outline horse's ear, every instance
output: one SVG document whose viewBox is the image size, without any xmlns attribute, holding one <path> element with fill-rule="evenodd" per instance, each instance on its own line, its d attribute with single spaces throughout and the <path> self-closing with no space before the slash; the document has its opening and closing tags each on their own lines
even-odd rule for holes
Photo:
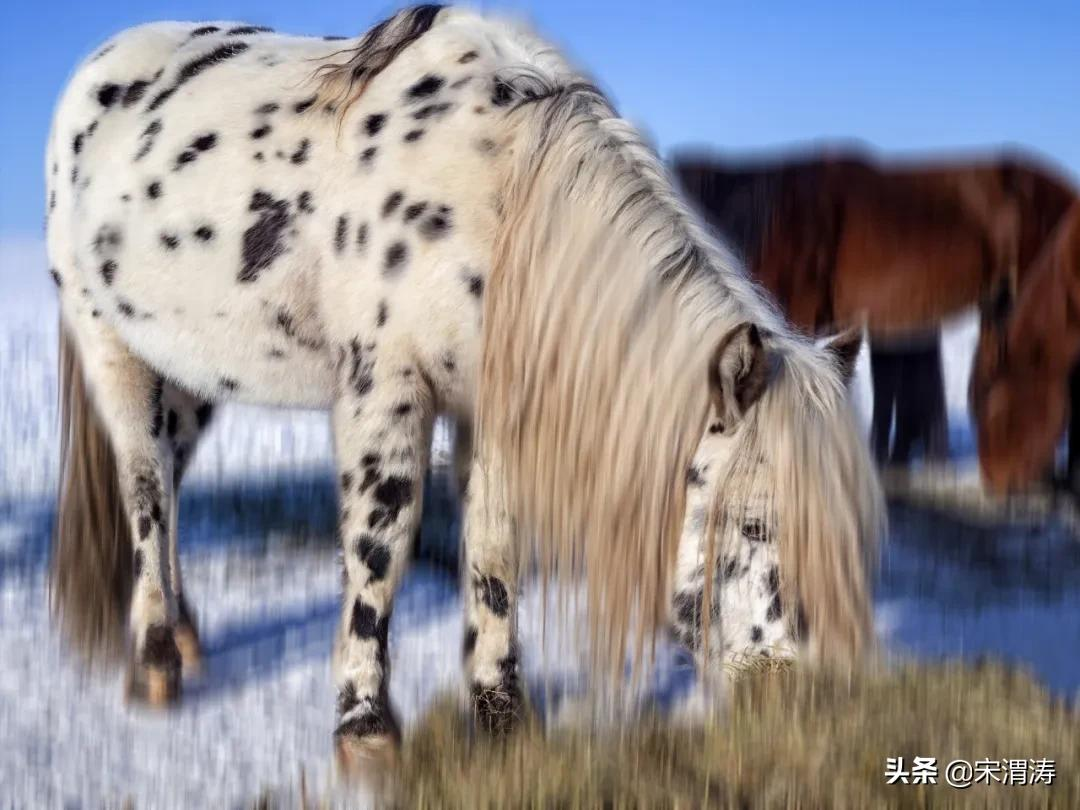
<svg viewBox="0 0 1080 810">
<path fill-rule="evenodd" d="M 709 385 L 718 420 L 715 425 L 720 433 L 734 426 L 761 396 L 768 382 L 768 359 L 762 332 L 755 324 L 746 322 L 729 331 L 720 341 L 714 353 L 709 370 Z"/>
<path fill-rule="evenodd" d="M 825 339 L 821 345 L 831 354 L 845 386 L 849 384 L 853 378 L 857 361 L 863 342 L 863 329 L 858 326 L 852 326 L 839 333 Z"/>
<path fill-rule="evenodd" d="M 980 302 L 980 316 L 982 320 L 999 326 L 1004 324 L 1012 310 L 1013 300 L 1013 290 L 1014 284 L 1007 274 L 999 277 L 992 283 L 990 288 Z"/>
</svg>

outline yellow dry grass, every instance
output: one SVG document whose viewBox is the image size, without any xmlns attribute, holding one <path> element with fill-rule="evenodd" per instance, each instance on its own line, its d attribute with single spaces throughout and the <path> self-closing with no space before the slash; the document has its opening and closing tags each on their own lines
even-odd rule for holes
<svg viewBox="0 0 1080 810">
<path fill-rule="evenodd" d="M 456 704 L 448 699 L 435 706 L 405 742 L 396 795 L 387 803 L 414 808 L 556 807 L 561 808 L 630 807 L 686 808 L 705 807 L 1080 807 L 1080 713 L 1052 698 L 1027 675 L 996 665 L 950 665 L 908 665 L 891 671 L 849 678 L 782 667 L 752 668 L 735 681 L 725 719 L 708 727 L 679 726 L 659 717 L 646 717 L 628 728 L 602 733 L 569 727 L 544 733 L 535 722 L 504 742 L 474 736 Z M 1053 785 L 978 785 L 962 791 L 944 784 L 944 765 L 954 759 L 986 759 L 1055 759 L 1057 775 Z M 886 785 L 885 759 L 890 756 L 938 758 L 939 785 Z"/>
</svg>

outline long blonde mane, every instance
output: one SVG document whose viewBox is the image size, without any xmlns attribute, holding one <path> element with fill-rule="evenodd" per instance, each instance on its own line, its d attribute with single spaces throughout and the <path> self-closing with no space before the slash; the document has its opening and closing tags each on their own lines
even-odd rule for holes
<svg viewBox="0 0 1080 810">
<path fill-rule="evenodd" d="M 722 335 L 742 321 L 753 321 L 772 333 L 781 373 L 756 409 L 754 439 L 778 464 L 776 502 L 783 514 L 783 575 L 788 598 L 801 600 L 822 649 L 850 652 L 860 649 L 870 630 L 866 560 L 880 528 L 881 504 L 872 467 L 846 408 L 838 375 L 821 352 L 791 331 L 730 255 L 710 239 L 674 193 L 659 160 L 592 86 L 536 88 L 534 82 L 519 109 L 514 165 L 507 180 L 484 313 L 481 388 L 477 409 L 477 448 L 482 464 L 499 470 L 497 484 L 534 547 L 544 576 L 586 575 L 593 655 L 612 674 L 620 673 L 631 629 L 635 654 L 640 656 L 666 618 L 685 501 L 685 472 L 703 433 L 708 405 L 707 364 Z"/>
</svg>

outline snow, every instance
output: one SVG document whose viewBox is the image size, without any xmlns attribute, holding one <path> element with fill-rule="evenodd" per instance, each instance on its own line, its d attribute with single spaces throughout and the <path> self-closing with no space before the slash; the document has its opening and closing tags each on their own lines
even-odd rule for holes
<svg viewBox="0 0 1080 810">
<path fill-rule="evenodd" d="M 0 714 L 0 782 L 3 801 L 15 806 L 115 806 L 130 797 L 144 807 L 237 806 L 270 789 L 295 794 L 302 773 L 311 792 L 324 795 L 333 780 L 331 745 L 333 700 L 328 655 L 337 620 L 339 575 L 333 544 L 334 499 L 328 421 L 324 414 L 235 407 L 223 409 L 199 452 L 180 505 L 185 583 L 200 621 L 206 659 L 205 676 L 186 686 L 182 705 L 167 714 L 125 707 L 118 673 L 85 673 L 57 639 L 49 618 L 45 573 L 56 471 L 55 308 L 48 285 L 27 279 L 47 279 L 40 242 L 0 242 Z M 895 504 L 877 592 L 877 626 L 889 649 L 900 657 L 1002 656 L 1029 668 L 1061 695 L 1076 695 L 1080 685 L 1080 543 L 1057 523 L 976 527 L 946 513 Z M 409 574 L 396 601 L 391 631 L 392 693 L 407 729 L 438 694 L 460 687 L 461 600 L 452 573 L 422 564 Z M 520 610 L 525 678 L 550 719 L 569 712 L 583 676 L 581 645 L 552 619 L 541 622 L 541 596 L 529 588 Z M 966 382 L 977 325 L 970 315 L 948 326 L 944 349 L 955 464 L 971 473 L 974 449 L 966 419 Z M 656 672 L 644 698 L 675 709 L 692 703 L 696 684 L 686 656 L 663 643 Z M 454 536 L 458 521 L 445 493 L 425 515 L 424 532 Z M 853 397 L 865 420 L 870 407 L 866 354 L 860 360 Z M 438 432 L 436 459 L 446 463 L 446 432 Z"/>
</svg>

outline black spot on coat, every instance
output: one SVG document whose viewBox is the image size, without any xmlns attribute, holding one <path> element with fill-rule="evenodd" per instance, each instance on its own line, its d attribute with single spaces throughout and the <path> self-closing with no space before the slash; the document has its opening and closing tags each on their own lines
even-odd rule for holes
<svg viewBox="0 0 1080 810">
<path fill-rule="evenodd" d="M 148 113 L 158 109 L 182 86 L 213 66 L 235 57 L 247 51 L 249 47 L 246 42 L 233 42 L 224 44 L 193 59 L 186 63 L 181 67 L 173 84 L 156 95 L 147 108 Z"/>
<path fill-rule="evenodd" d="M 448 206 L 440 206 L 437 211 L 425 219 L 421 224 L 419 229 L 422 236 L 431 241 L 435 241 L 444 237 L 448 234 L 452 226 L 451 212 Z"/>
<path fill-rule="evenodd" d="M 700 627 L 703 615 L 704 594 L 702 591 L 688 592 L 677 593 L 673 601 L 676 617 L 681 624 L 695 628 Z"/>
<path fill-rule="evenodd" d="M 382 129 L 386 122 L 387 118 L 386 114 L 377 113 L 369 115 L 365 120 L 364 125 L 364 129 L 368 136 L 374 136 Z"/>
<path fill-rule="evenodd" d="M 427 202 L 419 202 L 407 206 L 404 212 L 404 222 L 408 223 L 416 219 L 423 214 L 427 207 Z"/>
<path fill-rule="evenodd" d="M 226 36 L 247 35 L 262 33 L 272 33 L 274 29 L 264 26 L 249 26 L 241 26 L 230 29 L 226 32 Z"/>
<path fill-rule="evenodd" d="M 297 103 L 294 106 L 294 111 L 298 114 L 302 114 L 316 103 L 317 99 L 317 95 L 313 95 Z"/>
<path fill-rule="evenodd" d="M 203 403 L 197 407 L 195 412 L 197 425 L 200 430 L 204 428 L 209 422 L 213 414 L 214 406 L 210 403 Z"/>
<path fill-rule="evenodd" d="M 285 233 L 291 219 L 289 211 L 291 205 L 285 200 L 276 200 L 266 192 L 255 191 L 248 209 L 259 214 L 255 223 L 244 231 L 242 245 L 242 263 L 238 281 L 243 282 L 254 282 L 285 250 Z"/>
<path fill-rule="evenodd" d="M 412 482 L 407 478 L 400 476 L 388 476 L 375 489 L 373 494 L 375 499 L 386 511 L 386 525 L 392 524 L 397 518 L 402 508 L 409 503 L 412 495 Z"/>
<path fill-rule="evenodd" d="M 463 642 L 463 658 L 467 658 L 474 652 L 478 637 L 478 629 L 470 624 L 466 631 Z"/>
<path fill-rule="evenodd" d="M 384 264 L 383 273 L 384 277 L 393 277 L 399 275 L 403 267 L 406 260 L 408 251 L 406 245 L 402 242 L 395 242 L 387 249 Z"/>
<path fill-rule="evenodd" d="M 382 216 L 385 218 L 393 214 L 396 209 L 400 206 L 404 198 L 404 194 L 400 191 L 390 193 L 384 202 L 382 209 Z"/>
<path fill-rule="evenodd" d="M 378 635 L 380 623 L 376 609 L 372 606 L 365 603 L 360 599 L 356 599 L 354 603 L 350 625 L 350 631 L 353 636 L 360 639 L 372 639 Z"/>
<path fill-rule="evenodd" d="M 424 120 L 433 117 L 437 117 L 448 111 L 453 105 L 448 102 L 442 102 L 425 105 L 411 114 L 415 120 Z"/>
<path fill-rule="evenodd" d="M 101 86 L 98 90 L 97 95 L 97 99 L 101 106 L 108 109 L 117 101 L 121 94 L 122 90 L 122 86 L 112 83 L 108 83 Z"/>
<path fill-rule="evenodd" d="M 335 229 L 334 240 L 334 251 L 339 255 L 343 252 L 345 245 L 348 226 L 348 215 L 340 215 L 337 220 Z"/>
<path fill-rule="evenodd" d="M 300 142 L 297 148 L 290 157 L 290 162 L 296 165 L 301 165 L 308 159 L 311 142 L 308 138 L 304 138 Z"/>
<path fill-rule="evenodd" d="M 783 614 L 783 608 L 781 598 L 779 593 L 774 593 L 773 597 L 767 610 L 766 617 L 767 621 L 774 622 L 780 619 Z"/>
<path fill-rule="evenodd" d="M 411 86 L 407 91 L 406 95 L 409 100 L 417 100 L 429 97 L 435 93 L 442 87 L 445 82 L 444 78 L 432 74 L 428 74 Z"/>
<path fill-rule="evenodd" d="M 370 571 L 372 581 L 382 581 L 386 576 L 391 560 L 390 548 L 385 544 L 378 542 L 368 535 L 362 535 L 357 542 L 357 555 L 364 563 Z"/>
<path fill-rule="evenodd" d="M 505 585 L 499 578 L 487 575 L 474 577 L 474 586 L 481 600 L 494 615 L 504 619 L 509 613 L 509 596 Z"/>
</svg>

